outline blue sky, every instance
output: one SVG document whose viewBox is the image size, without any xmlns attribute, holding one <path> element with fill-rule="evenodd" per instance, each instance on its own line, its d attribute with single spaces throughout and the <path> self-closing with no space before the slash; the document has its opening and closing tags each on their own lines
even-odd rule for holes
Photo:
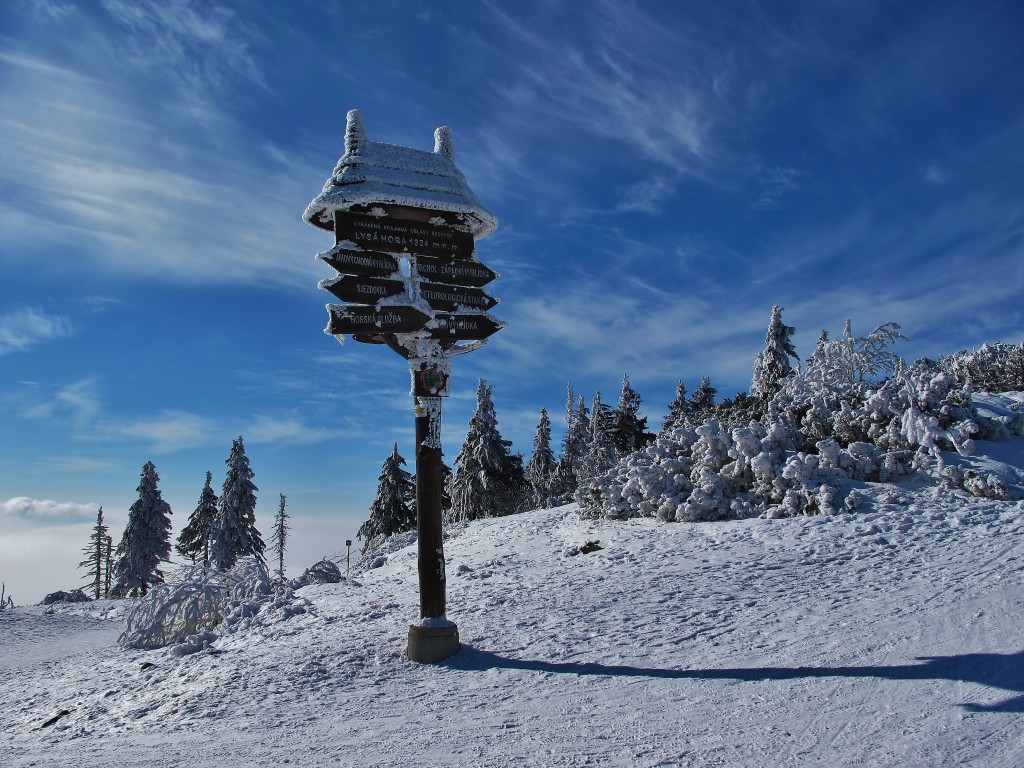
<svg viewBox="0 0 1024 768">
<path fill-rule="evenodd" d="M 145 461 L 155 461 L 178 532 L 195 506 L 208 469 L 219 489 L 233 438 L 243 434 L 259 488 L 258 523 L 267 534 L 281 493 L 287 494 L 293 527 L 290 573 L 342 548 L 368 513 L 381 464 L 395 442 L 412 459 L 412 418 L 406 364 L 386 348 L 338 342 L 322 334 L 329 295 L 315 287 L 331 271 L 313 257 L 333 242 L 299 218 L 342 154 L 346 110 L 360 108 L 369 139 L 431 150 L 435 126 L 450 125 L 459 168 L 501 225 L 478 245 L 478 258 L 502 274 L 487 290 L 502 301 L 491 313 L 509 324 L 484 349 L 457 359 L 444 420 L 446 459 L 455 461 L 481 376 L 493 385 L 500 429 L 527 457 L 540 407 L 561 418 L 567 385 L 615 404 L 626 371 L 657 426 L 680 378 L 691 391 L 705 374 L 724 396 L 745 389 L 774 304 L 782 305 L 802 357 L 809 357 L 821 328 L 839 334 L 847 317 L 860 335 L 886 320 L 900 323 L 908 339 L 898 350 L 909 360 L 1024 337 L 1021 301 L 1024 273 L 1024 6 L 1015 0 L 912 2 L 374 2 L 202 2 L 186 0 L 13 0 L 0 5 L 0 572 L 19 603 L 80 583 L 79 554 L 100 503 L 118 541 Z"/>
</svg>

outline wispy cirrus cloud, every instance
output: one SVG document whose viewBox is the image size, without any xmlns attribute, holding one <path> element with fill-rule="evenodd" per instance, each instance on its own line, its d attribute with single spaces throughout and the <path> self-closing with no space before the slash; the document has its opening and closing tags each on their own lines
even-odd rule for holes
<svg viewBox="0 0 1024 768">
<path fill-rule="evenodd" d="M 710 134 L 719 111 L 715 106 L 714 84 L 726 78 L 713 75 L 715 67 L 728 67 L 728 59 L 684 25 L 663 25 L 641 8 L 609 2 L 597 3 L 583 19 L 574 14 L 572 28 L 581 23 L 588 26 L 585 42 L 566 33 L 558 39 L 536 33 L 534 25 L 493 4 L 488 5 L 498 27 L 519 47 L 527 48 L 531 55 L 518 57 L 516 82 L 498 88 L 519 119 L 532 120 L 542 113 L 545 122 L 562 121 L 586 133 L 621 143 L 625 149 L 681 172 L 697 173 L 716 151 Z"/>
<path fill-rule="evenodd" d="M 262 85 L 263 79 L 260 69 L 250 51 L 255 31 L 244 18 L 223 5 L 182 0 L 158 2 L 151 0 L 103 0 L 103 8 L 129 32 L 124 39 L 132 63 L 147 70 L 159 69 L 173 72 L 179 82 L 178 90 L 183 93 L 199 91 L 203 93 L 224 88 L 233 76 L 240 76 Z"/>
<path fill-rule="evenodd" d="M 78 380 L 57 389 L 52 395 L 48 395 L 27 408 L 22 414 L 25 418 L 42 420 L 56 419 L 63 423 L 69 423 L 79 430 L 90 428 L 101 409 L 101 401 L 97 379 L 91 377 Z"/>
<path fill-rule="evenodd" d="M 6 312 L 0 316 L 0 355 L 18 351 L 24 351 L 38 344 L 67 337 L 73 334 L 74 330 L 70 320 L 63 315 L 33 307 L 23 307 Z"/>
</svg>

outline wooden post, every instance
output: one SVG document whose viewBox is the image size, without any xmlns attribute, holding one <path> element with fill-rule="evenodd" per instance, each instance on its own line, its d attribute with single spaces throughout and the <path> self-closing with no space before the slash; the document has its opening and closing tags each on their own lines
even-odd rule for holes
<svg viewBox="0 0 1024 768">
<path fill-rule="evenodd" d="M 441 391 L 447 392 L 447 375 L 435 376 L 437 369 L 429 365 L 419 367 L 413 368 L 416 402 L 415 418 L 416 450 L 416 490 L 418 545 L 418 569 L 420 593 L 420 622 L 409 626 L 407 654 L 410 661 L 421 663 L 437 663 L 458 653 L 460 646 L 457 626 L 446 617 L 446 585 L 442 519 L 443 485 L 441 430 Z M 428 391 L 415 390 L 424 385 Z"/>
<path fill-rule="evenodd" d="M 416 445 L 416 496 L 418 539 L 418 559 L 420 594 L 420 618 L 433 618 L 444 617 L 446 612 L 446 593 L 442 522 L 443 476 L 440 424 L 441 418 L 441 397 L 436 397 L 417 397 L 415 425 Z"/>
</svg>

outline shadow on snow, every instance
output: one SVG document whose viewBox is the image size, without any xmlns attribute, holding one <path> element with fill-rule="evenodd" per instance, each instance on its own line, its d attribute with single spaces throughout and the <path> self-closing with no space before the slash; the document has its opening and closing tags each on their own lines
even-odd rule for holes
<svg viewBox="0 0 1024 768">
<path fill-rule="evenodd" d="M 558 662 L 512 658 L 464 644 L 460 653 L 443 664 L 452 670 L 479 671 L 491 669 L 509 669 L 549 673 L 587 676 L 640 677 L 663 679 L 713 679 L 749 681 L 787 680 L 809 678 L 877 678 L 887 680 L 946 680 L 975 683 L 1020 694 L 993 704 L 961 703 L 964 709 L 974 712 L 1024 712 L 1024 650 L 1009 654 L 989 653 L 975 653 L 936 657 L 918 657 L 917 664 L 822 667 L 767 667 L 700 669 L 664 669 L 594 663 Z"/>
</svg>

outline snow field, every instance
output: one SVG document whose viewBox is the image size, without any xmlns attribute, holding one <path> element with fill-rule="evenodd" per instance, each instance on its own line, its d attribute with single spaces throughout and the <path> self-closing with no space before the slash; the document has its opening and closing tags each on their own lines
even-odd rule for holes
<svg viewBox="0 0 1024 768">
<path fill-rule="evenodd" d="M 417 615 L 415 545 L 393 553 L 384 565 L 347 584 L 307 586 L 298 593 L 314 605 L 309 612 L 224 636 L 207 652 L 179 657 L 166 650 L 129 652 L 116 647 L 118 601 L 60 607 L 50 615 L 38 605 L 0 614 L 0 763 L 7 765 L 303 765 L 389 766 L 410 763 L 467 766 L 1019 765 L 1024 759 L 1024 653 L 1018 640 L 1024 602 L 1024 503 L 941 496 L 920 484 L 861 486 L 868 501 L 859 513 L 826 517 L 691 524 L 580 521 L 573 506 L 469 523 L 447 541 L 449 616 L 458 623 L 464 647 L 458 656 L 438 666 L 417 666 L 402 659 L 408 625 Z M 570 557 L 566 551 L 594 539 L 603 549 Z"/>
</svg>

